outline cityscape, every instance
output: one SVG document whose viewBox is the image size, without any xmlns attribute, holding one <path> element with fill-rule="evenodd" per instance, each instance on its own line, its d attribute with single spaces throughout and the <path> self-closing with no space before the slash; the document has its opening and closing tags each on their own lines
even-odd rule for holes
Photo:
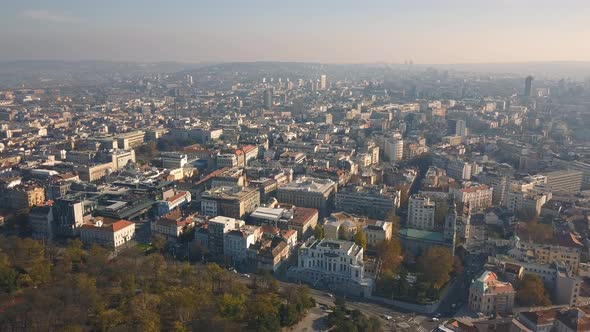
<svg viewBox="0 0 590 332">
<path fill-rule="evenodd" d="M 476 52 L 470 61 L 441 56 L 440 62 L 402 51 L 393 62 L 358 56 L 358 62 L 340 58 L 314 61 L 294 50 L 291 58 L 278 53 L 253 59 L 238 39 L 235 54 L 219 56 L 214 49 L 192 62 L 177 54 L 161 61 L 112 59 L 111 48 L 91 60 L 85 55 L 74 58 L 39 47 L 39 59 L 18 43 L 0 59 L 0 331 L 328 331 L 509 332 L 590 331 L 590 63 L 572 57 L 557 61 L 548 50 L 547 61 L 502 59 L 490 62 Z M 24 10 L 20 18 L 46 23 L 50 31 L 72 25 L 97 24 L 68 12 Z M 242 4 L 236 4 L 227 17 L 208 7 L 203 17 L 217 17 L 228 25 Z M 6 21 L 25 36 L 31 24 Z M 451 15 L 437 3 L 431 8 Z M 257 7 L 243 9 L 247 16 Z"/>
</svg>

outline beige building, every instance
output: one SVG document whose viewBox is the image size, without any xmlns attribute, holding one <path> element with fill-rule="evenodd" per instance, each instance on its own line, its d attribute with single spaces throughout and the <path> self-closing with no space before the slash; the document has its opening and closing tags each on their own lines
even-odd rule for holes
<svg viewBox="0 0 590 332">
<path fill-rule="evenodd" d="M 43 188 L 36 185 L 19 185 L 12 188 L 8 189 L 4 195 L 6 200 L 7 199 L 11 208 L 17 210 L 25 209 L 29 209 L 35 206 L 42 205 L 45 201 L 45 191 Z"/>
<path fill-rule="evenodd" d="M 535 262 L 541 264 L 549 264 L 556 262 L 565 266 L 568 272 L 573 275 L 578 275 L 578 271 L 580 262 L 580 250 L 572 247 L 549 244 L 539 244 L 531 242 L 519 241 L 514 245 L 514 249 L 509 251 L 509 255 L 513 258 L 524 261 Z"/>
<path fill-rule="evenodd" d="M 363 229 L 366 235 L 367 239 L 367 247 L 372 248 L 376 248 L 381 242 L 392 239 L 393 231 L 393 227 L 392 223 L 380 220 L 368 220 L 366 224 Z"/>
<path fill-rule="evenodd" d="M 174 210 L 168 214 L 163 216 L 157 220 L 151 223 L 151 228 L 152 234 L 160 234 L 167 238 L 178 238 L 180 235 L 194 227 L 195 221 L 192 215 L 187 216 L 183 216 L 179 210 Z"/>
<path fill-rule="evenodd" d="M 143 144 L 145 139 L 145 132 L 143 131 L 136 131 L 134 132 L 124 133 L 117 136 L 118 146 L 121 149 L 129 149 Z"/>
<path fill-rule="evenodd" d="M 113 171 L 114 167 L 112 162 L 107 163 L 92 165 L 76 165 L 74 169 L 77 171 L 79 176 L 81 180 L 91 182 L 97 181 L 108 175 Z"/>
<path fill-rule="evenodd" d="M 248 214 L 253 212 L 260 204 L 260 192 L 255 188 L 232 186 L 224 186 L 220 187 L 216 187 L 202 193 L 201 196 L 201 210 L 203 215 L 212 216 L 223 216 L 235 218 L 241 218 Z"/>
<path fill-rule="evenodd" d="M 334 181 L 327 179 L 321 179 L 304 176 L 297 179 L 296 181 L 285 184 L 278 188 L 277 193 L 277 198 L 279 202 L 305 207 L 318 209 L 320 219 L 321 218 L 326 216 L 332 204 L 334 195 L 337 189 L 336 184 Z"/>
<path fill-rule="evenodd" d="M 114 250 L 124 245 L 135 237 L 135 223 L 125 220 L 120 220 L 109 224 L 103 223 L 103 219 L 97 218 L 93 222 L 89 222 L 82 226 L 80 230 L 80 240 L 86 245 L 97 244 Z"/>
<path fill-rule="evenodd" d="M 465 203 L 469 205 L 471 211 L 476 211 L 483 210 L 492 206 L 493 189 L 487 185 L 483 184 L 481 185 L 475 185 L 460 189 L 454 189 L 453 191 L 456 201 L 461 203 Z"/>
<path fill-rule="evenodd" d="M 498 281 L 497 275 L 493 272 L 485 271 L 471 284 L 469 291 L 469 309 L 478 312 L 488 315 L 493 314 L 508 314 L 512 312 L 516 292 L 511 284 L 507 282 Z"/>
</svg>

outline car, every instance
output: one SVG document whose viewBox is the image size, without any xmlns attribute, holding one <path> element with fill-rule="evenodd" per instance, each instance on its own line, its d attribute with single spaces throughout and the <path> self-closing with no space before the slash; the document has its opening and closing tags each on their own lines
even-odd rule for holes
<svg viewBox="0 0 590 332">
<path fill-rule="evenodd" d="M 433 317 L 432 320 L 432 322 L 438 322 L 440 319 L 436 317 Z"/>
<path fill-rule="evenodd" d="M 246 278 L 250 278 L 250 275 L 248 274 L 242 274 L 242 276 Z"/>
<path fill-rule="evenodd" d="M 392 320 L 393 318 L 392 316 L 388 315 L 384 315 L 386 314 L 382 315 L 382 318 L 386 320 Z"/>
<path fill-rule="evenodd" d="M 334 298 L 334 295 L 330 293 L 325 293 L 325 295 L 331 298 Z"/>
</svg>

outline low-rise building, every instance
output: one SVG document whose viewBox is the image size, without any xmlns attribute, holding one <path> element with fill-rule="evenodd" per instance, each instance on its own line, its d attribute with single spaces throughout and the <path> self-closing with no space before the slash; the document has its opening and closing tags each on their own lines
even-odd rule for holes
<svg viewBox="0 0 590 332">
<path fill-rule="evenodd" d="M 493 314 L 508 314 L 512 312 L 516 292 L 513 286 L 508 282 L 504 282 L 500 281 L 494 272 L 484 271 L 471 285 L 469 291 L 469 309 L 478 312 L 488 315 Z"/>
<path fill-rule="evenodd" d="M 181 212 L 177 209 L 165 215 L 151 223 L 151 228 L 152 234 L 158 234 L 162 235 L 167 238 L 177 239 L 180 235 L 194 227 L 195 221 L 193 215 L 183 216 Z"/>
<path fill-rule="evenodd" d="M 363 229 L 367 239 L 367 248 L 377 248 L 383 241 L 387 241 L 391 239 L 393 234 L 393 223 L 381 220 L 368 220 L 366 224 Z"/>
<path fill-rule="evenodd" d="M 97 218 L 88 222 L 81 227 L 80 232 L 80 238 L 83 244 L 88 246 L 93 244 L 97 244 L 112 250 L 116 250 L 130 241 L 135 237 L 135 223 L 125 220 L 120 220 L 110 223 L 104 223 L 102 218 Z"/>
<path fill-rule="evenodd" d="M 182 207 L 191 202 L 191 195 L 189 191 L 179 191 L 174 195 L 163 200 L 157 202 L 157 212 L 160 217 L 167 214 L 174 210 L 174 209 Z"/>
<path fill-rule="evenodd" d="M 271 225 L 277 227 L 282 230 L 293 230 L 297 232 L 297 237 L 300 239 L 306 239 L 313 234 L 318 221 L 318 210 L 311 208 L 298 207 L 287 204 L 281 204 L 274 207 L 258 207 L 248 218 L 249 222 L 258 225 Z"/>
<path fill-rule="evenodd" d="M 315 240 L 310 243 L 303 244 L 299 250 L 298 263 L 296 274 L 300 280 L 323 286 L 332 289 L 337 289 L 363 297 L 370 296 L 372 293 L 374 285 L 374 278 L 365 275 L 363 260 L 363 248 L 350 241 L 327 239 Z"/>
</svg>

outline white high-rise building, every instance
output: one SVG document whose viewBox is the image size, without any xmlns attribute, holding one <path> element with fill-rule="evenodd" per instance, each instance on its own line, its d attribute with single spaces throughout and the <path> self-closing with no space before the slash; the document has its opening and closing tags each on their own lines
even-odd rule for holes
<svg viewBox="0 0 590 332">
<path fill-rule="evenodd" d="M 327 76 L 324 74 L 320 76 L 320 84 L 319 89 L 322 90 L 326 90 L 327 86 Z"/>
<path fill-rule="evenodd" d="M 435 226 L 435 213 L 436 203 L 427 196 L 421 195 L 413 195 L 409 198 L 408 217 L 408 228 L 418 229 L 423 230 L 434 230 Z"/>
<path fill-rule="evenodd" d="M 403 159 L 404 142 L 400 134 L 396 133 L 393 137 L 389 138 L 385 138 L 384 143 L 384 155 L 391 161 L 398 161 Z"/>
</svg>

